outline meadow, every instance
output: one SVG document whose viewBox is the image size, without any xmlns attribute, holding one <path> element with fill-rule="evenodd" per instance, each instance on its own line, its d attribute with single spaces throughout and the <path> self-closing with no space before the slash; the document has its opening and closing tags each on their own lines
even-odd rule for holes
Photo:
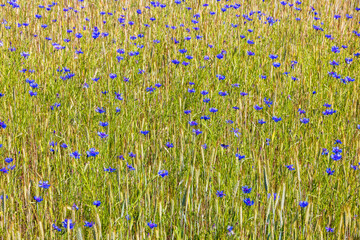
<svg viewBox="0 0 360 240">
<path fill-rule="evenodd" d="M 305 0 L 301 1 L 261 0 L 253 1 L 199 0 L 164 0 L 160 2 L 144 0 L 98 0 L 30 1 L 2 0 L 0 9 L 0 239 L 276 239 L 360 239 L 359 206 L 360 168 L 360 58 L 360 2 L 353 0 Z"/>
</svg>

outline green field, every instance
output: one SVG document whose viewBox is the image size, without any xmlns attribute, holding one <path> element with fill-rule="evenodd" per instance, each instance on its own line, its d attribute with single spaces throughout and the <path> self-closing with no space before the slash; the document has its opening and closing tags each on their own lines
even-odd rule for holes
<svg viewBox="0 0 360 240">
<path fill-rule="evenodd" d="M 287 1 L 273 0 L 235 1 L 215 0 L 201 1 L 67 0 L 57 2 L 4 0 L 0 8 L 0 192 L 0 239 L 360 239 L 359 206 L 360 168 L 360 2 L 353 0 L 321 0 Z"/>
</svg>

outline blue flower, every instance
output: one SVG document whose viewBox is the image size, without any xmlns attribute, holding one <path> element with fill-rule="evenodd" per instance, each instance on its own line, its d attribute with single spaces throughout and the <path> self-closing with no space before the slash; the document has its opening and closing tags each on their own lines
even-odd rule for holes
<svg viewBox="0 0 360 240">
<path fill-rule="evenodd" d="M 173 143 L 167 142 L 166 145 L 167 148 L 173 148 L 174 147 Z"/>
<path fill-rule="evenodd" d="M 73 223 L 71 219 L 65 219 L 62 223 L 64 228 L 67 229 L 69 228 L 70 230 L 74 228 L 74 224 L 76 223 Z"/>
<path fill-rule="evenodd" d="M 257 105 L 256 106 L 255 104 L 254 109 L 258 111 L 263 109 L 264 108 Z"/>
<path fill-rule="evenodd" d="M 243 186 L 242 189 L 245 194 L 249 194 L 251 192 L 252 188 L 250 188 L 247 186 Z"/>
<path fill-rule="evenodd" d="M 99 132 L 97 133 L 100 138 L 107 138 L 108 136 L 108 134 L 101 132 Z"/>
<path fill-rule="evenodd" d="M 238 160 L 244 159 L 245 157 L 245 155 L 243 155 L 236 153 L 235 156 L 236 158 L 237 156 Z"/>
<path fill-rule="evenodd" d="M 151 221 L 146 224 L 150 227 L 150 229 L 156 228 L 154 227 L 157 227 L 157 224 L 153 223 Z"/>
<path fill-rule="evenodd" d="M 272 64 L 274 65 L 273 66 L 277 68 L 281 66 L 281 64 L 277 62 L 276 62 Z"/>
<path fill-rule="evenodd" d="M 127 167 L 130 171 L 134 171 L 135 169 L 131 164 L 130 166 L 127 162 Z"/>
<path fill-rule="evenodd" d="M 258 122 L 260 125 L 261 123 L 261 125 L 266 123 L 267 122 L 262 119 L 261 118 Z"/>
<path fill-rule="evenodd" d="M 168 171 L 166 170 L 161 170 L 157 173 L 163 178 L 168 175 Z"/>
<path fill-rule="evenodd" d="M 330 227 L 325 227 L 326 232 L 334 232 L 334 229 Z"/>
<path fill-rule="evenodd" d="M 300 201 L 299 206 L 302 208 L 306 208 L 304 207 L 308 206 L 308 202 L 306 201 Z"/>
<path fill-rule="evenodd" d="M 43 198 L 41 197 L 34 196 L 34 200 L 37 202 L 39 202 L 43 201 Z"/>
<path fill-rule="evenodd" d="M 301 118 L 300 121 L 301 123 L 306 124 L 309 122 L 309 118 Z"/>
<path fill-rule="evenodd" d="M 245 200 L 244 198 L 244 203 L 248 206 L 252 206 L 254 203 L 254 201 L 251 201 L 250 198 L 246 198 Z"/>
<path fill-rule="evenodd" d="M 225 192 L 223 191 L 217 191 L 216 195 L 221 198 L 225 196 L 227 195 L 223 193 Z"/>
<path fill-rule="evenodd" d="M 39 181 L 39 187 L 45 189 L 47 189 L 52 185 L 48 184 L 48 181 Z"/>
<path fill-rule="evenodd" d="M 87 150 L 87 157 L 96 157 L 99 153 L 100 152 L 96 152 L 95 148 L 90 148 L 88 152 Z"/>
<path fill-rule="evenodd" d="M 289 169 L 288 170 L 292 171 L 296 169 L 293 167 L 293 164 L 289 165 L 287 165 L 285 166 Z"/>
<path fill-rule="evenodd" d="M 278 122 L 282 120 L 282 119 L 283 118 L 274 116 L 273 118 L 272 116 L 272 120 L 275 122 Z"/>
<path fill-rule="evenodd" d="M 110 168 L 104 168 L 104 171 L 111 173 L 116 171 L 118 169 L 114 168 L 108 167 Z"/>
<path fill-rule="evenodd" d="M 193 133 L 195 133 L 197 135 L 201 134 L 203 132 L 199 130 L 201 129 L 193 129 Z"/>
<path fill-rule="evenodd" d="M 86 224 L 84 226 L 89 228 L 93 227 L 94 223 L 95 222 L 89 222 L 85 221 L 84 223 Z"/>
<path fill-rule="evenodd" d="M 62 230 L 62 229 L 54 224 L 52 226 L 54 230 L 58 231 L 59 232 L 63 231 Z"/>
<path fill-rule="evenodd" d="M 210 108 L 209 111 L 213 113 L 215 113 L 219 110 L 215 108 L 214 108 Z"/>
<path fill-rule="evenodd" d="M 101 201 L 97 200 L 98 201 L 94 201 L 93 204 L 94 205 L 97 207 L 99 207 L 101 205 Z"/>
<path fill-rule="evenodd" d="M 7 163 L 11 163 L 13 160 L 13 158 L 5 158 L 5 162 Z"/>
<path fill-rule="evenodd" d="M 150 132 L 148 131 L 141 131 L 139 132 L 145 136 Z"/>
<path fill-rule="evenodd" d="M 333 175 L 335 171 L 336 170 L 331 170 L 331 168 L 327 168 L 326 171 L 327 174 L 329 175 Z"/>
<path fill-rule="evenodd" d="M 79 159 L 81 155 L 80 154 L 78 151 L 74 151 L 74 152 L 70 154 L 70 156 L 76 159 Z"/>
</svg>

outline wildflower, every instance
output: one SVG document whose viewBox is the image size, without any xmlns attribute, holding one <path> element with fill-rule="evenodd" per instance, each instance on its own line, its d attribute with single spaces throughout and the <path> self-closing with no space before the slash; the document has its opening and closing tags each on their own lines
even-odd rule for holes
<svg viewBox="0 0 360 240">
<path fill-rule="evenodd" d="M 287 165 L 285 166 L 289 169 L 288 170 L 292 171 L 296 169 L 293 167 L 293 164 L 289 165 Z"/>
<path fill-rule="evenodd" d="M 54 230 L 58 231 L 59 232 L 63 231 L 62 230 L 62 229 L 54 224 L 52 226 Z"/>
<path fill-rule="evenodd" d="M 216 195 L 221 198 L 225 196 L 227 195 L 223 193 L 225 192 L 223 191 L 217 191 Z"/>
<path fill-rule="evenodd" d="M 80 154 L 78 151 L 74 151 L 74 152 L 70 154 L 70 156 L 76 159 L 79 159 L 81 155 Z"/>
<path fill-rule="evenodd" d="M 74 224 L 76 223 L 72 223 L 74 222 L 70 219 L 65 219 L 62 223 L 64 228 L 67 229 L 69 228 L 70 230 L 74 228 Z"/>
<path fill-rule="evenodd" d="M 245 200 L 244 198 L 244 203 L 248 206 L 252 206 L 254 203 L 254 201 L 251 201 L 250 198 L 246 198 Z"/>
<path fill-rule="evenodd" d="M 48 184 L 48 181 L 39 181 L 39 187 L 45 189 L 47 189 L 52 185 Z"/>
<path fill-rule="evenodd" d="M 134 171 L 135 169 L 131 164 L 130 166 L 127 162 L 127 167 L 130 171 Z"/>
<path fill-rule="evenodd" d="M 328 232 L 334 232 L 334 229 L 330 227 L 325 227 L 327 233 Z"/>
<path fill-rule="evenodd" d="M 239 159 L 238 160 L 244 159 L 245 157 L 245 155 L 242 155 L 237 153 L 236 152 L 235 157 Z"/>
<path fill-rule="evenodd" d="M 157 227 L 157 224 L 153 223 L 151 221 L 146 224 L 150 227 L 150 229 L 156 228 L 154 227 Z"/>
<path fill-rule="evenodd" d="M 95 222 L 89 222 L 85 221 L 84 223 L 86 224 L 84 226 L 89 228 L 93 227 L 94 223 Z"/>
<path fill-rule="evenodd" d="M 166 170 L 161 170 L 158 172 L 159 176 L 161 176 L 163 178 L 168 175 L 168 171 Z"/>
<path fill-rule="evenodd" d="M 116 170 L 116 168 L 112 168 L 110 167 L 108 168 L 104 168 L 104 171 L 111 173 L 111 172 L 115 172 Z"/>
<path fill-rule="evenodd" d="M 299 206 L 303 208 L 306 208 L 304 207 L 308 206 L 308 202 L 306 201 L 300 201 Z"/>
<path fill-rule="evenodd" d="M 167 142 L 166 145 L 167 148 L 173 148 L 174 147 L 173 143 Z"/>
<path fill-rule="evenodd" d="M 283 118 L 274 116 L 273 118 L 272 116 L 272 120 L 275 122 L 278 122 L 282 120 L 282 119 Z"/>
<path fill-rule="evenodd" d="M 100 152 L 96 152 L 95 148 L 90 148 L 88 152 L 87 150 L 87 157 L 96 157 L 99 153 Z"/>
<path fill-rule="evenodd" d="M 326 171 L 327 174 L 329 175 L 333 175 L 335 171 L 336 170 L 331 170 L 331 168 L 327 168 Z"/>
<path fill-rule="evenodd" d="M 34 199 L 36 202 L 40 202 L 43 201 L 43 198 L 35 196 L 34 195 Z"/>
<path fill-rule="evenodd" d="M 301 123 L 306 124 L 309 122 L 309 118 L 301 118 L 300 121 Z"/>
<path fill-rule="evenodd" d="M 203 132 L 199 129 L 193 129 L 193 133 L 195 133 L 197 135 L 201 134 Z"/>
<path fill-rule="evenodd" d="M 247 194 L 251 192 L 252 188 L 250 188 L 247 186 L 243 186 L 242 189 L 245 194 Z"/>
<path fill-rule="evenodd" d="M 101 205 L 101 201 L 97 200 L 98 201 L 94 201 L 93 204 L 94 205 L 97 207 L 99 207 Z"/>
</svg>

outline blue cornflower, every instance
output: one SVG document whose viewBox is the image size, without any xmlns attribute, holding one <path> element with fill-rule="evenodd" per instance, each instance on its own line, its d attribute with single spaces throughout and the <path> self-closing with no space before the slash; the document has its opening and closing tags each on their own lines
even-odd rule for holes
<svg viewBox="0 0 360 240">
<path fill-rule="evenodd" d="M 79 159 L 81 155 L 80 154 L 78 151 L 74 151 L 74 152 L 70 154 L 70 156 L 76 159 Z"/>
<path fill-rule="evenodd" d="M 264 108 L 257 105 L 256 106 L 255 104 L 254 109 L 258 111 L 263 109 Z"/>
<path fill-rule="evenodd" d="M 99 207 L 101 205 L 101 201 L 97 200 L 98 201 L 94 201 L 93 204 L 94 205 L 97 207 Z"/>
<path fill-rule="evenodd" d="M 90 148 L 88 152 L 87 150 L 87 157 L 96 157 L 99 153 L 100 152 L 96 152 L 95 148 Z"/>
<path fill-rule="evenodd" d="M 300 201 L 299 204 L 300 207 L 305 208 L 307 205 L 308 207 L 308 202 L 306 201 Z"/>
<path fill-rule="evenodd" d="M 148 131 L 141 131 L 139 132 L 145 136 L 150 132 Z"/>
<path fill-rule="evenodd" d="M 305 114 L 305 110 L 303 110 L 299 108 L 298 110 L 299 114 Z"/>
<path fill-rule="evenodd" d="M 217 191 L 216 195 L 221 198 L 225 196 L 227 195 L 223 193 L 225 192 L 223 191 Z"/>
<path fill-rule="evenodd" d="M 333 66 L 337 66 L 340 64 L 334 60 L 333 60 L 328 63 L 331 63 L 329 64 Z"/>
<path fill-rule="evenodd" d="M 6 122 L 0 121 L 0 128 L 6 129 L 5 128 L 8 126 L 4 123 Z"/>
<path fill-rule="evenodd" d="M 167 148 L 173 148 L 174 147 L 173 143 L 167 142 L 166 145 Z"/>
<path fill-rule="evenodd" d="M 107 138 L 108 136 L 109 135 L 103 132 L 99 132 L 97 133 L 100 138 Z"/>
<path fill-rule="evenodd" d="M 340 53 L 340 48 L 336 46 L 333 46 L 331 49 L 332 52 L 336 53 Z"/>
<path fill-rule="evenodd" d="M 210 118 L 210 116 L 206 115 L 200 117 L 202 118 L 200 119 L 205 120 L 209 120 Z"/>
<path fill-rule="evenodd" d="M 331 170 L 331 168 L 327 168 L 326 171 L 327 174 L 329 175 L 333 175 L 335 171 L 336 170 Z"/>
<path fill-rule="evenodd" d="M 134 171 L 135 169 L 131 164 L 130 166 L 127 162 L 127 167 L 130 171 Z"/>
<path fill-rule="evenodd" d="M 273 103 L 270 98 L 266 99 L 268 98 L 264 98 L 264 102 L 269 108 Z"/>
<path fill-rule="evenodd" d="M 93 227 L 94 223 L 95 222 L 89 222 L 85 221 L 84 223 L 86 224 L 84 226 L 89 228 Z"/>
<path fill-rule="evenodd" d="M 326 232 L 334 232 L 334 229 L 330 227 L 325 227 Z"/>
<path fill-rule="evenodd" d="M 328 149 L 324 148 L 323 147 L 321 155 L 325 155 L 325 156 L 329 154 L 329 153 Z"/>
<path fill-rule="evenodd" d="M 157 173 L 163 178 L 168 175 L 168 171 L 166 170 L 161 170 Z"/>
<path fill-rule="evenodd" d="M 249 194 L 251 192 L 252 188 L 250 188 L 246 185 L 247 186 L 243 186 L 242 189 L 245 194 Z"/>
<path fill-rule="evenodd" d="M 105 112 L 105 109 L 103 108 L 97 107 L 97 109 L 95 111 L 101 114 Z"/>
<path fill-rule="evenodd" d="M 137 157 L 135 156 L 137 155 L 132 152 L 130 152 L 129 155 L 129 157 L 133 158 Z"/>
<path fill-rule="evenodd" d="M 39 187 L 45 189 L 47 189 L 52 185 L 48 184 L 48 181 L 39 181 Z"/>
<path fill-rule="evenodd" d="M 112 80 L 113 79 L 117 77 L 117 74 L 111 73 L 110 72 L 109 76 Z"/>
<path fill-rule="evenodd" d="M 63 143 L 60 145 L 62 148 L 67 148 L 68 147 L 67 144 Z"/>
<path fill-rule="evenodd" d="M 274 122 L 278 122 L 282 120 L 282 118 L 280 117 L 273 116 L 272 119 Z"/>
<path fill-rule="evenodd" d="M 157 227 L 157 224 L 153 223 L 151 221 L 146 224 L 150 227 L 150 229 L 156 228 L 154 227 Z"/>
<path fill-rule="evenodd" d="M 261 118 L 258 122 L 260 125 L 261 123 L 261 125 L 266 123 L 267 122 L 262 119 Z"/>
<path fill-rule="evenodd" d="M 301 118 L 300 121 L 301 123 L 306 124 L 309 122 L 309 118 Z"/>
<path fill-rule="evenodd" d="M 219 110 L 215 108 L 214 108 L 210 108 L 209 111 L 213 113 L 215 113 Z"/>
<path fill-rule="evenodd" d="M 273 66 L 277 68 L 281 66 L 281 64 L 276 62 L 272 64 L 274 65 Z"/>
<path fill-rule="evenodd" d="M 101 122 L 100 120 L 99 125 L 99 126 L 103 127 L 107 127 L 108 126 L 108 122 Z"/>
<path fill-rule="evenodd" d="M 192 126 L 197 126 L 199 124 L 197 122 L 193 121 L 189 121 L 189 125 Z"/>
<path fill-rule="evenodd" d="M 43 201 L 43 198 L 39 196 L 38 198 L 38 196 L 34 196 L 34 200 L 37 202 L 39 202 Z"/>
<path fill-rule="evenodd" d="M 184 113 L 188 115 L 189 114 L 191 113 L 191 110 L 184 110 Z"/>
<path fill-rule="evenodd" d="M 111 172 L 115 172 L 116 170 L 116 168 L 112 168 L 110 167 L 108 168 L 104 168 L 104 171 L 111 173 Z"/>
<path fill-rule="evenodd" d="M 74 228 L 74 224 L 76 223 L 73 223 L 71 219 L 65 219 L 62 223 L 64 228 L 67 229 L 68 229 L 68 226 L 70 230 Z"/>
<path fill-rule="evenodd" d="M 270 53 L 269 58 L 274 60 L 278 58 L 278 55 L 271 54 Z"/>
<path fill-rule="evenodd" d="M 243 155 L 236 153 L 235 156 L 236 158 L 237 156 L 238 160 L 244 159 L 245 157 L 245 155 Z"/>
<path fill-rule="evenodd" d="M 13 160 L 13 158 L 5 158 L 5 162 L 7 163 L 11 163 Z"/>
<path fill-rule="evenodd" d="M 250 198 L 246 198 L 245 200 L 244 198 L 244 203 L 248 206 L 252 206 L 254 203 L 254 201 L 251 201 Z"/>
<path fill-rule="evenodd" d="M 52 226 L 54 230 L 58 231 L 59 232 L 63 231 L 62 230 L 62 229 L 54 224 Z"/>
<path fill-rule="evenodd" d="M 285 165 L 287 169 L 288 167 L 288 170 L 292 171 L 296 169 L 293 167 L 293 164 L 290 165 Z"/>
<path fill-rule="evenodd" d="M 199 129 L 193 129 L 193 133 L 195 133 L 197 135 L 201 134 L 203 132 Z"/>
<path fill-rule="evenodd" d="M 331 154 L 331 159 L 333 159 L 335 161 L 341 160 L 342 159 L 342 155 L 338 154 L 333 154 L 332 156 Z"/>
</svg>

